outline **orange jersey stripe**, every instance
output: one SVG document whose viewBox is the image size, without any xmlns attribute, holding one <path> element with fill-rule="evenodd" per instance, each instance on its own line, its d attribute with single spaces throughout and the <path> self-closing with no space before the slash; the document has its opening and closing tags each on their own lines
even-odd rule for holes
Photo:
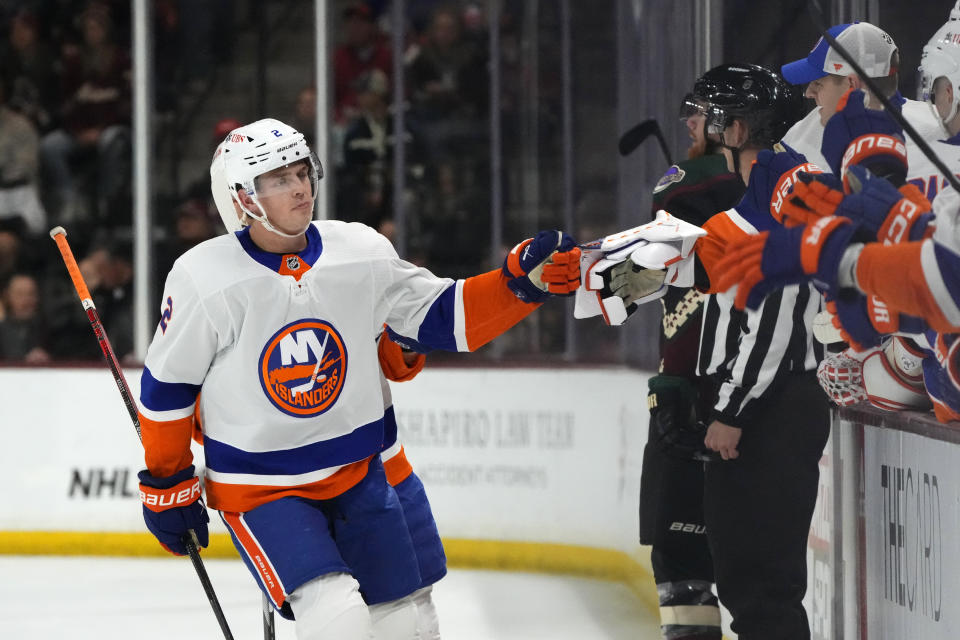
<svg viewBox="0 0 960 640">
<path fill-rule="evenodd" d="M 383 461 L 383 465 L 386 477 L 388 482 L 391 486 L 395 486 L 407 479 L 413 470 L 411 465 L 406 457 L 404 448 L 401 446 L 400 451 L 392 457 Z"/>
<path fill-rule="evenodd" d="M 194 423 L 192 431 L 192 439 L 198 444 L 202 446 L 203 444 L 203 427 L 200 412 L 198 411 L 200 400 L 202 393 L 197 395 L 197 399 L 194 405 Z"/>
<path fill-rule="evenodd" d="M 329 477 L 314 483 L 292 486 L 247 485 L 220 483 L 207 478 L 206 485 L 207 502 L 210 507 L 222 511 L 247 512 L 263 504 L 283 497 L 296 496 L 316 500 L 325 500 L 338 496 L 356 485 L 365 477 L 371 456 L 363 460 L 346 465 Z"/>
<path fill-rule="evenodd" d="M 949 322 L 943 313 L 934 295 L 928 287 L 921 260 L 922 241 L 893 245 L 869 244 L 864 247 L 857 261 L 856 276 L 860 289 L 869 294 L 875 295 L 899 312 L 923 318 L 934 329 L 941 332 L 954 332 L 958 329 Z"/>
<path fill-rule="evenodd" d="M 189 445 L 194 432 L 194 415 L 166 422 L 156 422 L 139 413 L 142 436 L 142 442 L 145 452 L 145 462 L 148 470 L 154 477 L 164 477 L 169 476 L 191 465 L 194 460 Z"/>
<path fill-rule="evenodd" d="M 707 235 L 699 238 L 695 245 L 695 251 L 697 258 L 704 267 L 710 282 L 710 288 L 706 293 L 718 293 L 714 288 L 722 274 L 717 271 L 717 265 L 723 258 L 727 252 L 727 248 L 732 242 L 747 238 L 750 234 L 732 220 L 726 212 L 721 212 L 709 218 L 702 228 L 707 231 Z"/>
<path fill-rule="evenodd" d="M 465 320 L 465 330 L 468 349 L 473 351 L 505 332 L 540 306 L 540 304 L 526 303 L 517 298 L 507 286 L 505 277 L 499 268 L 489 272 L 468 278 L 463 283 L 463 301 Z"/>
<path fill-rule="evenodd" d="M 260 576 L 260 580 L 266 589 L 271 599 L 278 608 L 282 606 L 285 601 L 286 595 L 273 567 L 263 550 L 246 526 L 240 514 L 229 512 L 223 514 L 224 519 Z"/>
<path fill-rule="evenodd" d="M 404 352 L 400 346 L 389 338 L 386 332 L 382 333 L 378 342 L 378 357 L 382 371 L 388 380 L 396 382 L 402 382 L 411 380 L 424 368 L 426 356 L 423 354 L 416 354 L 412 364 L 407 364 Z"/>
</svg>

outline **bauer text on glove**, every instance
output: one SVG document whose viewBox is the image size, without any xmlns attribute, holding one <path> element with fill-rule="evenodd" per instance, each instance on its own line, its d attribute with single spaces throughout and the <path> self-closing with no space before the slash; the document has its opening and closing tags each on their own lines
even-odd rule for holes
<svg viewBox="0 0 960 640">
<path fill-rule="evenodd" d="M 769 293 L 789 285 L 812 281 L 821 292 L 835 295 L 840 260 L 856 227 L 848 219 L 840 217 L 824 217 L 814 224 L 802 227 L 788 228 L 781 227 L 748 237 L 730 247 L 729 252 L 718 265 L 717 271 L 722 274 L 716 289 L 722 292 L 738 285 L 734 304 L 739 309 L 746 307 L 757 308 Z"/>
<path fill-rule="evenodd" d="M 195 533 L 200 547 L 208 546 L 208 526 L 209 518 L 202 499 L 202 493 L 199 480 L 194 474 L 194 469 L 192 465 L 169 477 L 154 477 L 145 469 L 138 474 L 140 481 L 139 486 L 144 518 L 147 528 L 167 551 L 177 555 L 187 555 L 187 550 L 183 540 L 190 530 Z"/>
</svg>

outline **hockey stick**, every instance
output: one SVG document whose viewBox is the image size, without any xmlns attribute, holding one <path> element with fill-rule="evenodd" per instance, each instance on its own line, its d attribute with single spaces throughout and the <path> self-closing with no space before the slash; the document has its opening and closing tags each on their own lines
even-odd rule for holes
<svg viewBox="0 0 960 640">
<path fill-rule="evenodd" d="M 619 140 L 618 149 L 621 156 L 626 156 L 630 154 L 646 140 L 652 135 L 656 137 L 663 154 L 669 165 L 674 164 L 666 142 L 659 125 L 656 119 L 648 119 L 639 123 L 622 135 Z"/>
<path fill-rule="evenodd" d="M 837 53 L 851 66 L 860 79 L 881 102 L 886 110 L 912 139 L 925 155 L 936 167 L 956 191 L 960 194 L 960 181 L 905 118 L 877 86 L 872 79 L 868 77 L 862 68 L 844 47 L 838 43 L 828 30 L 823 12 L 817 0 L 810 0 L 809 7 L 812 18 L 816 27 L 822 32 L 822 36 Z"/>
<path fill-rule="evenodd" d="M 262 593 L 263 634 L 264 640 L 275 640 L 275 634 L 274 615 L 272 606 L 267 597 L 266 593 Z"/>
<path fill-rule="evenodd" d="M 74 286 L 117 386 L 139 439 L 142 443 L 142 434 L 136 405 L 129 387 L 117 360 L 81 272 L 66 238 L 67 233 L 63 227 L 58 226 L 50 231 L 50 235 L 57 245 Z M 199 554 L 194 532 L 190 530 L 182 539 L 226 640 L 234 640 L 208 575 Z"/>
</svg>

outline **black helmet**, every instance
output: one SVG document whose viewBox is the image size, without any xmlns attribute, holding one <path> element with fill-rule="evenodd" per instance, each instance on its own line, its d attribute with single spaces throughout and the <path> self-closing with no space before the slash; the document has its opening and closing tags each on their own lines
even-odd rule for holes
<svg viewBox="0 0 960 640">
<path fill-rule="evenodd" d="M 736 117 L 746 121 L 750 134 L 748 142 L 751 146 L 770 147 L 780 141 L 789 128 L 802 117 L 802 103 L 799 91 L 770 69 L 755 64 L 724 64 L 709 70 L 695 82 L 693 96 L 696 100 L 704 103 L 707 118 L 706 125 L 708 133 L 721 133 Z"/>
</svg>

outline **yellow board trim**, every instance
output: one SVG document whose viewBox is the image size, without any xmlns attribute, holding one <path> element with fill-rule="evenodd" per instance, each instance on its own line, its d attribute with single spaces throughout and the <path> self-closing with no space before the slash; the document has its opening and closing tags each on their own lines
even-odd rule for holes
<svg viewBox="0 0 960 640">
<path fill-rule="evenodd" d="M 581 576 L 625 583 L 633 590 L 648 610 L 657 615 L 658 600 L 649 560 L 649 548 L 642 548 L 636 556 L 620 551 L 583 546 L 546 543 L 461 539 L 443 539 L 449 567 L 463 568 L 537 572 Z M 0 555 L 56 555 L 170 557 L 149 533 L 58 532 L 41 531 L 0 531 Z M 209 547 L 202 550 L 203 558 L 239 558 L 228 534 L 211 534 Z"/>
</svg>

